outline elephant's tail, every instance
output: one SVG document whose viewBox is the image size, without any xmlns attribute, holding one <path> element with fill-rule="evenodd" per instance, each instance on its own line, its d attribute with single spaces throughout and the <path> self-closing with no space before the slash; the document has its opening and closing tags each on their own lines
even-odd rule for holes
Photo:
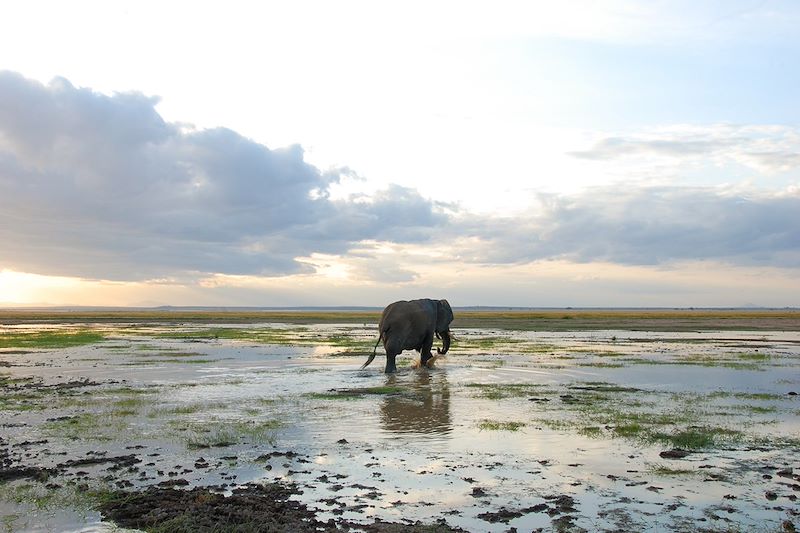
<svg viewBox="0 0 800 533">
<path fill-rule="evenodd" d="M 367 360 L 362 366 L 361 368 L 362 370 L 366 368 L 374 359 L 376 356 L 376 352 L 378 344 L 380 343 L 386 332 L 382 331 L 381 331 L 379 335 L 378 339 L 372 353 Z"/>
</svg>

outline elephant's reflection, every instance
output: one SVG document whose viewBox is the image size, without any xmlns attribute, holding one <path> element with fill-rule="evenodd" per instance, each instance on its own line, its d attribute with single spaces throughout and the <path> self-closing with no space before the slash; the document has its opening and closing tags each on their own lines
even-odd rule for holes
<svg viewBox="0 0 800 533">
<path fill-rule="evenodd" d="M 450 394 L 445 372 L 421 370 L 412 372 L 410 376 L 411 383 L 402 383 L 404 389 L 409 392 L 396 395 L 388 395 L 383 398 L 380 408 L 380 416 L 382 428 L 387 431 L 395 433 L 407 433 L 440 434 L 449 433 L 452 429 L 450 410 Z M 387 379 L 387 386 L 396 386 L 400 384 L 398 378 L 394 375 L 389 375 Z"/>
</svg>

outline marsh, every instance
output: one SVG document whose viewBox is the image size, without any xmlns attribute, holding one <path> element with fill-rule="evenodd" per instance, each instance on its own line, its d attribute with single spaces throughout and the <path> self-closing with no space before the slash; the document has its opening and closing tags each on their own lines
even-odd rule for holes
<svg viewBox="0 0 800 533">
<path fill-rule="evenodd" d="M 7 530 L 56 527 L 112 529 L 113 512 L 103 503 L 122 491 L 185 490 L 254 497 L 253 484 L 299 491 L 287 497 L 320 523 L 422 523 L 469 531 L 546 528 L 651 530 L 717 528 L 778 530 L 784 521 L 797 522 L 800 391 L 800 323 L 793 314 L 773 328 L 763 321 L 746 329 L 714 328 L 713 318 L 670 317 L 679 327 L 646 329 L 632 326 L 656 324 L 651 317 L 627 323 L 618 317 L 574 319 L 512 319 L 469 317 L 453 322 L 454 343 L 434 369 L 413 369 L 416 351 L 397 356 L 398 372 L 387 376 L 380 368 L 359 369 L 376 340 L 372 317 L 328 317 L 296 324 L 274 319 L 166 321 L 76 319 L 7 323 L 0 331 L 0 371 L 3 466 L 0 505 Z"/>
</svg>

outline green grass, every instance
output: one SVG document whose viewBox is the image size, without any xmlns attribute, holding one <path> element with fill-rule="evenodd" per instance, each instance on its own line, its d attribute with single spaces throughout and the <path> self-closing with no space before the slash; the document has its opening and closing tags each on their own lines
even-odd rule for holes
<svg viewBox="0 0 800 533">
<path fill-rule="evenodd" d="M 155 352 L 147 352 L 134 354 L 138 357 L 153 357 L 176 358 L 190 358 L 195 357 L 204 356 L 207 355 L 199 352 L 182 352 L 178 350 L 166 350 L 162 349 L 162 350 Z"/>
<path fill-rule="evenodd" d="M 63 348 L 86 345 L 103 341 L 106 337 L 99 332 L 87 330 L 79 331 L 51 331 L 29 332 L 6 332 L 0 333 L 0 348 L 33 348 L 44 349 Z"/>
<path fill-rule="evenodd" d="M 127 425 L 125 421 L 126 415 L 122 414 L 115 416 L 111 413 L 84 412 L 63 420 L 46 421 L 41 427 L 43 432 L 47 436 L 79 441 L 83 440 L 92 441 L 110 441 L 122 437 L 126 437 L 125 432 Z M 122 413 L 128 411 L 123 409 Z"/>
<path fill-rule="evenodd" d="M 188 449 L 196 449 L 224 447 L 240 444 L 273 444 L 275 439 L 275 432 L 283 424 L 277 420 L 271 420 L 262 422 L 233 421 L 221 422 L 215 422 L 204 424 L 195 424 L 186 429 L 183 439 Z"/>
<path fill-rule="evenodd" d="M 163 358 L 161 359 L 145 359 L 121 364 L 120 366 L 141 367 L 162 364 L 208 364 L 220 361 L 220 359 L 193 359 L 171 358 Z"/>
<path fill-rule="evenodd" d="M 597 348 L 580 348 L 576 349 L 571 349 L 570 352 L 579 354 L 587 356 L 604 357 L 620 357 L 626 354 L 617 351 L 605 350 Z"/>
<path fill-rule="evenodd" d="M 118 417 L 133 416 L 139 414 L 145 406 L 152 405 L 152 400 L 142 396 L 132 396 L 113 401 L 110 405 L 111 410 L 106 412 L 108 415 Z"/>
<path fill-rule="evenodd" d="M 742 411 L 754 414 L 767 414 L 776 413 L 778 410 L 778 408 L 774 406 L 764 406 L 747 404 L 745 405 L 739 405 L 731 406 L 731 408 L 735 410 Z"/>
<path fill-rule="evenodd" d="M 349 400 L 358 399 L 368 395 L 386 395 L 399 394 L 405 391 L 403 388 L 394 386 L 378 386 L 373 387 L 346 389 L 336 389 L 325 392 L 313 392 L 302 395 L 307 398 L 325 400 Z"/>
<path fill-rule="evenodd" d="M 711 448 L 738 443 L 746 439 L 742 431 L 708 422 L 722 415 L 735 416 L 737 406 L 714 407 L 707 398 L 714 394 L 679 395 L 643 390 L 605 382 L 588 381 L 565 385 L 568 394 L 558 394 L 550 398 L 550 402 L 537 403 L 535 421 L 554 430 L 574 432 L 592 438 L 622 438 L 641 445 L 661 445 L 691 449 Z M 770 406 L 739 406 L 739 411 L 746 411 L 748 415 L 772 413 L 774 409 Z M 506 397 L 506 393 L 502 388 L 481 386 L 489 398 Z M 769 422 L 757 420 L 753 423 L 765 424 Z M 742 393 L 725 393 L 726 397 Z"/>
<path fill-rule="evenodd" d="M 750 361 L 768 361 L 771 359 L 771 355 L 767 353 L 759 352 L 753 352 L 749 353 L 745 353 L 735 354 L 738 359 Z"/>
<path fill-rule="evenodd" d="M 165 409 L 163 410 L 165 413 L 172 414 L 180 415 L 187 414 L 193 414 L 198 412 L 207 410 L 209 406 L 202 404 L 187 404 Z"/>
<path fill-rule="evenodd" d="M 377 336 L 368 338 L 346 332 L 334 331 L 326 331 L 322 332 L 304 327 L 282 328 L 266 327 L 252 328 L 221 327 L 193 330 L 181 330 L 161 332 L 154 335 L 161 338 L 187 340 L 216 340 L 221 339 L 248 342 L 258 344 L 266 344 L 296 346 L 313 346 L 322 345 L 343 348 L 346 355 L 362 355 L 373 347 Z"/>
<path fill-rule="evenodd" d="M 517 421 L 497 421 L 485 419 L 479 422 L 478 426 L 480 430 L 493 431 L 510 431 L 514 432 L 517 431 L 526 425 L 526 423 Z"/>
<path fill-rule="evenodd" d="M 41 396 L 26 394 L 5 394 L 0 397 L 0 411 L 23 412 L 41 410 L 47 409 L 48 406 L 43 402 L 40 401 Z"/>
<path fill-rule="evenodd" d="M 146 385 L 144 386 L 119 386 L 102 389 L 102 394 L 115 395 L 127 395 L 150 394 L 156 393 L 160 391 L 160 385 Z"/>
<path fill-rule="evenodd" d="M 613 427 L 613 433 L 617 436 L 632 439 L 639 439 L 642 435 L 645 430 L 644 426 L 638 423 L 634 422 L 633 423 L 623 424 Z"/>
<path fill-rule="evenodd" d="M 516 338 L 508 336 L 482 336 L 478 337 L 458 337 L 457 342 L 458 349 L 462 351 L 495 352 L 511 352 L 521 354 L 531 354 L 550 353 L 557 349 L 556 345 L 534 342 L 526 339 Z M 454 346 L 457 341 L 453 339 Z"/>
<path fill-rule="evenodd" d="M 214 401 L 212 402 L 196 402 L 190 403 L 156 408 L 148 411 L 147 417 L 153 419 L 164 418 L 168 418 L 172 416 L 177 416 L 190 415 L 198 413 L 208 413 L 215 410 L 224 409 L 231 407 L 229 403 L 222 401 Z"/>
<path fill-rule="evenodd" d="M 569 389 L 597 392 L 602 393 L 633 393 L 646 392 L 636 388 L 623 386 L 613 383 L 593 381 L 588 381 L 586 382 L 579 382 L 568 386 Z"/>
<path fill-rule="evenodd" d="M 0 387 L 6 387 L 13 386 L 30 383 L 35 380 L 31 377 L 13 377 L 9 374 L 3 372 L 0 376 Z"/>
<path fill-rule="evenodd" d="M 592 438 L 601 438 L 603 435 L 603 431 L 601 427 L 595 426 L 585 426 L 578 429 L 578 433 L 585 436 Z"/>
<path fill-rule="evenodd" d="M 746 400 L 761 400 L 765 401 L 776 400 L 781 400 L 785 399 L 785 395 L 774 393 L 758 393 L 736 392 L 720 390 L 708 394 L 707 398 L 734 398 Z"/>
<path fill-rule="evenodd" d="M 733 430 L 728 428 L 707 426 L 703 427 L 694 427 L 669 433 L 659 432 L 650 432 L 645 437 L 652 442 L 659 442 L 676 448 L 693 449 L 700 449 L 709 448 L 723 444 L 738 441 L 743 437 L 743 433 L 737 430 Z"/>
<path fill-rule="evenodd" d="M 94 502 L 90 495 L 69 484 L 55 488 L 48 487 L 41 483 L 35 482 L 24 482 L 20 483 L 0 483 L 0 501 L 5 501 L 17 504 L 25 504 L 37 511 L 52 511 L 67 508 L 85 511 L 90 510 Z M 7 522 L 14 526 L 15 519 Z M 17 530 L 11 527 L 11 531 Z"/>
<path fill-rule="evenodd" d="M 653 475 L 662 477 L 689 476 L 696 475 L 699 473 L 694 470 L 679 468 L 675 468 L 659 464 L 658 464 L 648 466 L 647 472 Z"/>
<path fill-rule="evenodd" d="M 620 362 L 611 363 L 607 362 L 582 362 L 577 364 L 577 366 L 585 367 L 604 368 L 622 368 L 626 365 Z"/>
<path fill-rule="evenodd" d="M 477 389 L 479 397 L 492 400 L 496 400 L 510 398 L 517 398 L 552 393 L 552 391 L 545 384 L 539 384 L 523 383 L 519 384 L 475 383 L 469 383 L 464 386 L 471 389 Z"/>
</svg>

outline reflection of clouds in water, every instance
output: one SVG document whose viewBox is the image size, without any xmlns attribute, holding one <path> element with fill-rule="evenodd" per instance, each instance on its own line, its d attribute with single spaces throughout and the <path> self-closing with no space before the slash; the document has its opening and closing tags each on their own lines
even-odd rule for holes
<svg viewBox="0 0 800 533">
<path fill-rule="evenodd" d="M 402 386 L 407 393 L 386 395 L 382 400 L 380 408 L 380 420 L 382 429 L 391 433 L 430 435 L 440 436 L 451 432 L 453 428 L 450 409 L 450 392 L 445 372 L 421 370 L 423 371 L 414 371 L 407 375 L 409 382 L 394 375 L 387 376 L 386 386 Z"/>
</svg>

